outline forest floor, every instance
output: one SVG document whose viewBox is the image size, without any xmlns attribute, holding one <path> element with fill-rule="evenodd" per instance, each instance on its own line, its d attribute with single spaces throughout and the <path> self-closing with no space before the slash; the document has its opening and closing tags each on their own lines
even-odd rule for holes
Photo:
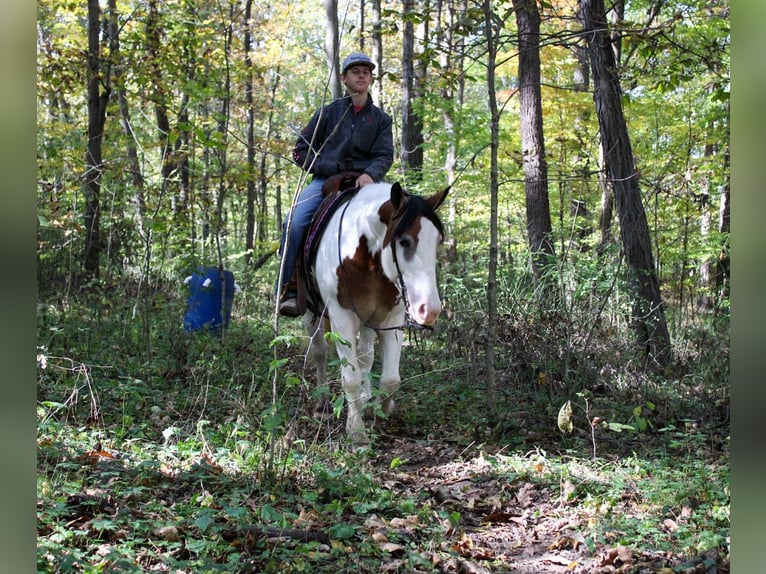
<svg viewBox="0 0 766 574">
<path fill-rule="evenodd" d="M 405 349 L 396 415 L 375 425 L 371 447 L 355 451 L 345 444 L 343 402 L 336 380 L 331 387 L 333 413 L 320 417 L 312 411 L 316 396 L 294 347 L 275 359 L 267 326 L 252 323 L 232 330 L 225 341 L 159 329 L 151 354 L 146 352 L 146 339 L 125 330 L 120 315 L 82 327 L 88 311 L 57 315 L 42 308 L 39 322 L 42 342 L 38 350 L 37 572 L 296 573 L 642 573 L 727 574 L 730 560 L 728 388 L 720 346 L 704 340 L 678 357 L 679 371 L 650 379 L 629 364 L 600 360 L 603 376 L 581 367 L 582 382 L 567 386 L 556 370 L 563 363 L 549 333 L 508 326 L 506 370 L 500 370 L 499 423 L 488 426 L 482 355 L 466 356 L 450 339 L 426 341 L 416 350 Z M 560 431 L 556 415 L 567 400 L 573 405 L 573 432 Z M 619 358 L 612 342 L 603 356 Z M 276 367 L 281 373 L 274 387 L 269 375 Z"/>
<path fill-rule="evenodd" d="M 560 484 L 551 481 L 555 474 L 549 466 L 557 464 L 548 460 L 541 447 L 527 458 L 528 469 L 511 479 L 498 456 L 489 454 L 491 446 L 468 458 L 456 448 L 443 444 L 424 445 L 407 439 L 396 439 L 381 456 L 379 462 L 383 468 L 387 459 L 402 459 L 408 461 L 385 479 L 400 497 L 412 497 L 416 493 L 429 493 L 442 507 L 458 509 L 461 523 L 450 539 L 444 543 L 446 560 L 435 556 L 435 563 L 443 562 L 441 571 L 470 573 L 505 572 L 522 574 L 588 572 L 651 572 L 728 573 L 728 557 L 716 548 L 691 556 L 654 547 L 649 534 L 644 542 L 637 538 L 631 543 L 619 543 L 624 535 L 617 526 L 598 529 L 597 523 L 603 521 L 604 513 L 620 516 L 620 521 L 651 522 L 644 527 L 671 539 L 683 519 L 668 513 L 667 517 L 652 516 L 637 484 L 624 485 L 622 494 L 608 510 L 587 503 L 585 498 L 572 495 L 579 489 L 576 481 L 607 481 L 615 478 L 614 471 L 602 471 L 600 476 L 590 468 L 582 466 L 583 475 L 562 477 Z M 690 516 L 694 511 L 689 507 L 682 507 L 681 515 Z M 398 566 L 394 557 L 392 567 Z"/>
<path fill-rule="evenodd" d="M 264 473 L 265 452 L 255 464 L 243 450 L 251 446 L 233 427 L 220 434 L 199 425 L 183 439 L 180 427 L 154 420 L 164 439 L 151 447 L 137 438 L 123 442 L 122 451 L 106 447 L 118 429 L 74 427 L 48 421 L 42 426 L 38 475 L 38 572 L 154 571 L 163 572 L 326 572 L 587 573 L 628 572 L 729 573 L 727 453 L 724 436 L 712 438 L 696 432 L 677 433 L 670 453 L 659 455 L 669 444 L 660 434 L 622 443 L 618 454 L 601 433 L 605 453 L 594 459 L 572 450 L 562 452 L 560 434 L 530 432 L 513 446 L 457 435 L 448 424 L 431 426 L 427 436 L 393 420 L 385 422 L 372 447 L 360 453 L 343 448 L 340 420 L 330 416 L 320 428 L 307 418 L 276 445 L 278 470 Z M 320 448 L 296 437 L 327 432 Z"/>
</svg>

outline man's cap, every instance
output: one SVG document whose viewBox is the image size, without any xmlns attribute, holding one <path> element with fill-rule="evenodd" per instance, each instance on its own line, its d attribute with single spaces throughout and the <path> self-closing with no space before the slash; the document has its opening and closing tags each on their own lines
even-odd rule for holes
<svg viewBox="0 0 766 574">
<path fill-rule="evenodd" d="M 375 69 L 375 65 L 372 61 L 367 55 L 362 52 L 352 52 L 344 60 L 342 68 L 341 75 L 345 74 L 348 69 L 349 68 L 356 65 L 364 65 L 368 67 L 371 71 Z"/>
</svg>

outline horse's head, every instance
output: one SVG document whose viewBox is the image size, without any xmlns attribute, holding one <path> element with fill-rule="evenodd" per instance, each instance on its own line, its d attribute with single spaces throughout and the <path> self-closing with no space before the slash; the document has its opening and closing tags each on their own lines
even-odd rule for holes
<svg viewBox="0 0 766 574">
<path fill-rule="evenodd" d="M 397 276 L 407 312 L 412 320 L 421 325 L 433 325 L 441 311 L 441 304 L 436 277 L 437 249 L 444 237 L 443 225 L 436 211 L 446 198 L 449 188 L 426 198 L 408 193 L 396 182 L 391 188 L 390 200 L 381 209 L 381 217 L 387 225 L 385 245 L 392 248 L 391 268 L 385 270 L 388 276 Z"/>
</svg>

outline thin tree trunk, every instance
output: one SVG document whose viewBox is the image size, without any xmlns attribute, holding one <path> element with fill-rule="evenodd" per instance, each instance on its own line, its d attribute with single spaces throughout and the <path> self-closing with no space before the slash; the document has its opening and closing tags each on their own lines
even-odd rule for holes
<svg viewBox="0 0 766 574">
<path fill-rule="evenodd" d="M 540 17 L 535 0 L 513 0 L 518 31 L 519 61 L 518 67 L 522 155 L 525 178 L 527 225 L 528 240 L 532 257 L 532 267 L 535 278 L 547 295 L 553 295 L 555 288 L 555 249 L 551 240 L 552 228 L 550 213 L 547 164 L 544 145 L 539 46 L 540 38 Z"/>
<path fill-rule="evenodd" d="M 231 88 L 231 75 L 229 61 L 233 35 L 232 26 L 235 7 L 233 3 L 230 7 L 229 19 L 224 31 L 224 83 L 222 91 L 221 104 L 217 129 L 220 135 L 222 145 L 217 154 L 219 160 L 218 187 L 216 202 L 216 225 L 215 242 L 218 263 L 222 266 L 223 256 L 221 241 L 222 232 L 225 228 L 224 200 L 227 188 L 226 183 L 226 177 L 228 161 L 227 147 L 226 143 L 228 139 L 230 116 Z"/>
<path fill-rule="evenodd" d="M 167 189 L 173 169 L 171 150 L 169 144 L 170 126 L 163 81 L 163 75 L 161 67 L 161 37 L 158 0 L 149 0 L 149 6 L 146 28 L 146 38 L 148 57 L 148 62 L 153 83 L 153 88 L 151 98 L 154 104 L 158 133 L 158 138 L 160 143 L 162 187 L 163 191 Z"/>
<path fill-rule="evenodd" d="M 343 94 L 342 87 L 340 80 L 339 55 L 338 5 L 337 0 L 325 0 L 324 4 L 325 8 L 326 18 L 325 44 L 324 46 L 327 57 L 331 92 L 334 99 L 340 98 Z"/>
<path fill-rule="evenodd" d="M 497 376 L 495 370 L 495 348 L 498 338 L 497 313 L 497 271 L 498 249 L 498 199 L 499 181 L 498 177 L 499 113 L 496 96 L 495 75 L 496 71 L 497 41 L 491 0 L 484 0 L 483 5 L 485 36 L 487 51 L 487 75 L 488 107 L 490 115 L 490 236 L 488 282 L 487 290 L 489 334 L 487 346 L 487 416 L 490 426 L 496 424 L 498 416 L 496 400 Z"/>
<path fill-rule="evenodd" d="M 252 43 L 252 10 L 253 0 L 247 0 L 245 7 L 245 31 L 243 41 L 243 47 L 247 72 L 245 88 L 245 100 L 247 111 L 247 126 L 246 135 L 247 157 L 247 167 L 248 173 L 246 189 L 246 228 L 245 245 L 247 253 L 246 260 L 248 264 L 252 261 L 256 223 L 255 210 L 256 193 L 254 167 L 255 161 L 255 140 L 254 136 L 255 116 L 253 90 L 254 77 L 253 64 L 250 56 Z"/>
<path fill-rule="evenodd" d="M 139 159 L 135 135 L 133 131 L 129 104 L 123 83 L 124 73 L 124 68 L 120 52 L 118 16 L 116 5 L 116 0 L 109 0 L 109 23 L 110 51 L 112 59 L 113 75 L 115 82 L 114 92 L 117 98 L 120 114 L 120 123 L 125 136 L 128 167 L 130 173 L 132 185 L 132 198 L 138 223 L 139 231 L 143 236 L 145 229 L 145 223 L 144 219 L 146 214 L 145 189 L 145 182 Z"/>
<path fill-rule="evenodd" d="M 88 135 L 85 180 L 85 211 L 84 222 L 86 233 L 84 253 L 84 270 L 87 277 L 99 277 L 99 263 L 102 247 L 100 223 L 100 198 L 101 176 L 103 168 L 102 153 L 102 145 L 107 106 L 109 98 L 109 73 L 102 75 L 100 49 L 101 13 L 98 0 L 88 0 Z M 101 91 L 101 84 L 105 83 L 105 90 Z"/>
<path fill-rule="evenodd" d="M 457 159 L 459 155 L 459 143 L 461 135 L 457 111 L 462 108 L 463 98 L 464 75 L 460 73 L 463 65 L 463 49 L 464 40 L 462 35 L 453 36 L 453 27 L 465 12 L 466 6 L 465 0 L 457 3 L 450 0 L 446 1 L 439 0 L 436 7 L 437 19 L 437 43 L 444 47 L 440 57 L 441 71 L 457 78 L 452 82 L 444 82 L 440 91 L 444 107 L 442 115 L 447 142 L 444 165 L 448 184 L 454 183 L 457 176 Z M 455 261 L 457 257 L 457 240 L 454 233 L 447 233 L 447 257 L 449 261 Z M 455 202 L 448 198 L 448 210 L 447 221 L 449 229 L 454 229 L 457 216 Z"/>
<path fill-rule="evenodd" d="M 365 15 L 365 0 L 359 0 L 359 28 L 358 32 L 359 40 L 359 47 L 362 52 L 366 51 L 366 39 L 365 28 L 366 24 Z"/>
<path fill-rule="evenodd" d="M 638 342 L 649 360 L 660 366 L 669 366 L 672 361 L 672 350 L 652 252 L 650 235 L 644 207 L 641 200 L 638 178 L 621 100 L 621 92 L 612 43 L 608 28 L 603 0 L 580 0 L 586 25 L 584 31 L 588 43 L 594 84 L 594 99 L 608 173 L 613 186 L 620 223 L 620 232 L 628 270 L 629 288 L 633 299 L 632 324 Z"/>
<path fill-rule="evenodd" d="M 262 244 L 266 242 L 267 238 L 267 201 L 266 203 L 268 181 L 267 172 L 267 151 L 263 150 L 260 157 L 260 182 L 258 198 L 258 241 Z M 265 143 L 270 141 L 273 129 L 276 100 L 279 88 L 279 83 L 281 76 L 281 67 L 279 64 L 273 76 L 273 82 L 271 88 L 267 129 L 264 138 Z"/>
<path fill-rule="evenodd" d="M 381 0 L 372 0 L 372 16 L 373 20 L 372 31 L 372 52 L 371 56 L 376 65 L 377 74 L 375 83 L 378 96 L 376 103 L 382 109 L 384 109 L 384 103 L 380 96 L 383 92 L 383 83 L 385 77 L 383 73 L 383 41 L 381 31 Z"/>
<path fill-rule="evenodd" d="M 176 129 L 173 153 L 174 166 L 177 171 L 178 181 L 173 202 L 175 214 L 182 214 L 186 212 L 191 194 L 191 178 L 189 157 L 190 143 L 190 129 Z M 196 80 L 196 56 L 194 47 L 195 41 L 195 32 L 196 28 L 193 23 L 197 20 L 196 6 L 190 2 L 188 6 L 187 22 L 185 26 L 185 35 L 182 50 L 182 56 L 186 69 L 186 78 L 188 85 L 192 85 Z M 188 90 L 183 90 L 180 106 L 176 119 L 176 126 L 186 126 L 190 125 L 189 112 L 190 96 Z"/>
<path fill-rule="evenodd" d="M 414 181 L 419 180 L 423 162 L 423 149 L 422 122 L 413 109 L 413 102 L 417 100 L 416 81 L 416 59 L 414 26 L 411 18 L 415 13 L 415 0 L 403 0 L 403 17 L 404 21 L 402 57 L 402 124 L 401 135 L 402 139 L 401 156 L 402 163 L 409 176 L 412 176 Z"/>
<path fill-rule="evenodd" d="M 729 179 L 727 175 L 726 181 L 721 190 L 718 227 L 718 232 L 726 237 L 717 262 L 714 284 L 717 292 L 717 296 L 716 309 L 720 308 L 723 300 L 730 298 L 730 245 L 728 237 L 730 232 L 730 190 Z M 730 158 L 728 144 L 724 156 L 724 162 L 725 172 L 729 174 L 729 164 Z"/>
<path fill-rule="evenodd" d="M 614 199 L 613 190 L 609 179 L 606 174 L 603 146 L 599 145 L 599 167 L 598 180 L 600 185 L 601 195 L 601 201 L 599 219 L 600 237 L 597 252 L 599 256 L 603 256 L 608 246 L 612 241 L 612 229 L 614 205 Z"/>
</svg>

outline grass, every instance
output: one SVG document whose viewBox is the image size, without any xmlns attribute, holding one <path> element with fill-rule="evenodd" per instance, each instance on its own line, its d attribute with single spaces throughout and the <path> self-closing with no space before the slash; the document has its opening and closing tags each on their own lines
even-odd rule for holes
<svg viewBox="0 0 766 574">
<path fill-rule="evenodd" d="M 175 291 L 163 287 L 136 306 L 134 298 L 85 295 L 63 300 L 41 294 L 38 330 L 38 572 L 451 572 L 477 560 L 491 570 L 503 571 L 528 559 L 527 572 L 557 572 L 560 565 L 548 561 L 553 553 L 584 571 L 615 565 L 626 571 L 643 563 L 677 569 L 714 548 L 726 564 L 729 544 L 728 381 L 718 365 L 726 361 L 725 334 L 709 332 L 706 338 L 687 337 L 678 343 L 676 371 L 649 375 L 635 365 L 627 345 L 598 332 L 590 338 L 587 356 L 577 354 L 576 333 L 592 331 L 573 324 L 567 332 L 512 312 L 504 318 L 499 421 L 490 427 L 486 417 L 480 330 L 473 311 L 459 314 L 429 337 L 409 341 L 403 357 L 398 414 L 376 427 L 372 447 L 356 453 L 344 449 L 342 402 L 330 417 L 318 418 L 311 412 L 316 396 L 301 356 L 297 325 L 288 323 L 277 340 L 266 320 L 271 310 L 240 302 L 225 337 L 186 333 L 178 327 L 183 310 Z M 573 433 L 563 435 L 556 426 L 556 414 L 567 399 L 573 404 Z M 618 547 L 631 549 L 631 555 L 611 553 Z M 328 389 L 341 397 L 336 379 Z"/>
</svg>

